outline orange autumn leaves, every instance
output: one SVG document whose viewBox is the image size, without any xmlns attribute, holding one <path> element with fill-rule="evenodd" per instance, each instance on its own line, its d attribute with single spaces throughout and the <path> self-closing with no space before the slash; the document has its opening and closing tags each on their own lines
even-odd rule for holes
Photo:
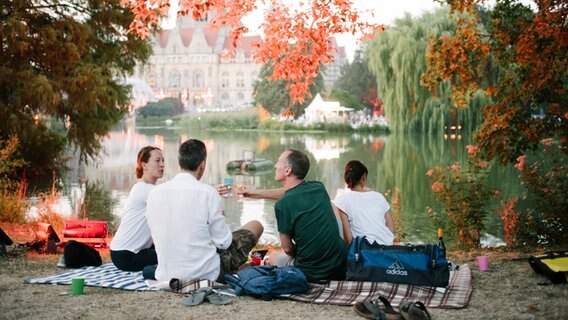
<svg viewBox="0 0 568 320">
<path fill-rule="evenodd" d="M 474 16 L 461 16 L 456 19 L 456 31 L 454 35 L 444 35 L 436 39 L 430 39 L 426 57 L 427 61 L 427 70 L 421 79 L 423 84 L 427 86 L 435 94 L 439 82 L 452 79 L 452 90 L 451 97 L 454 103 L 457 108 L 466 108 L 468 105 L 468 99 L 470 95 L 478 89 L 479 78 L 482 73 L 479 69 L 485 64 L 482 63 L 490 49 L 489 45 L 483 42 L 477 32 L 477 22 Z M 490 89 L 488 93 L 494 91 L 494 89 Z"/>
<path fill-rule="evenodd" d="M 211 11 L 215 12 L 215 16 L 209 24 L 216 27 L 230 27 L 230 50 L 234 50 L 240 36 L 248 31 L 240 22 L 242 18 L 256 9 L 258 4 L 264 4 L 269 10 L 264 11 L 264 18 L 261 28 L 263 32 L 263 42 L 254 44 L 255 60 L 262 64 L 272 62 L 274 70 L 272 80 L 286 80 L 292 101 L 302 103 L 310 86 L 324 64 L 331 63 L 333 59 L 330 36 L 341 33 L 349 33 L 367 38 L 371 37 L 377 29 L 382 31 L 385 27 L 362 21 L 360 13 L 353 6 L 351 0 L 310 0 L 294 2 L 295 6 L 283 6 L 274 0 L 180 0 L 178 15 L 192 15 L 195 20 L 201 18 Z M 158 17 L 165 14 L 170 8 L 170 0 L 123 0 L 121 4 L 131 9 L 135 16 L 129 31 L 144 37 L 148 36 L 152 27 L 159 23 Z"/>
</svg>

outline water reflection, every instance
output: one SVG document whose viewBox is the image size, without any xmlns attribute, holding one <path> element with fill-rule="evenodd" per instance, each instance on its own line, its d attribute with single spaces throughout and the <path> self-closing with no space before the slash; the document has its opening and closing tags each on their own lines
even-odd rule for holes
<svg viewBox="0 0 568 320">
<path fill-rule="evenodd" d="M 224 133 L 206 133 L 201 131 L 183 130 L 171 127 L 155 128 L 136 128 L 128 126 L 112 132 L 103 142 L 105 150 L 98 165 L 87 167 L 81 176 L 89 181 L 98 181 L 119 201 L 111 212 L 119 219 L 130 187 L 136 182 L 134 171 L 136 154 L 141 147 L 154 144 L 162 149 L 165 159 L 165 175 L 158 183 L 169 180 L 178 173 L 177 150 L 180 143 L 189 138 L 201 139 L 206 143 L 208 150 L 207 169 L 201 181 L 210 184 L 220 184 L 227 175 L 232 175 L 235 183 L 243 183 L 260 188 L 280 187 L 273 179 L 273 170 L 244 173 L 227 172 L 226 165 L 229 161 L 242 158 L 243 150 L 253 150 L 258 158 L 264 158 L 275 161 L 285 148 L 296 148 L 307 152 L 312 164 L 307 179 L 319 180 L 324 183 L 332 199 L 345 189 L 342 175 L 345 162 L 354 159 L 360 159 L 369 168 L 368 187 L 383 193 L 398 187 L 400 191 L 403 228 L 407 236 L 406 241 L 419 242 L 435 242 L 437 228 L 426 214 L 426 206 L 439 210 L 430 188 L 430 183 L 425 174 L 428 169 L 437 165 L 444 165 L 457 161 L 465 163 L 467 157 L 465 146 L 469 143 L 466 136 L 459 140 L 444 140 L 443 137 L 413 136 L 395 136 L 383 137 L 370 134 L 289 134 L 246 132 Z M 228 224 L 234 229 L 252 219 L 260 220 L 266 228 L 261 242 L 276 243 L 278 239 L 272 201 L 256 200 L 244 200 L 234 196 L 223 199 Z M 492 174 L 491 183 L 502 188 L 504 194 L 510 195 L 519 192 L 515 173 L 507 169 L 496 169 Z M 70 202 L 80 201 L 81 179 L 71 177 L 67 183 L 67 197 L 74 198 Z M 496 214 L 491 214 L 486 225 L 491 235 L 501 237 L 500 221 Z"/>
</svg>

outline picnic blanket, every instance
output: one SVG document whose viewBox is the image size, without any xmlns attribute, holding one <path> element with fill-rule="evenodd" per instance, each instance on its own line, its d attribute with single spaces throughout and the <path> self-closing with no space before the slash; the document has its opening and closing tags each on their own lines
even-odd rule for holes
<svg viewBox="0 0 568 320">
<path fill-rule="evenodd" d="M 471 270 L 467 264 L 462 264 L 458 271 L 451 271 L 449 285 L 445 288 L 440 288 L 380 282 L 346 281 L 334 281 L 324 284 L 309 283 L 309 291 L 303 294 L 281 295 L 279 297 L 308 303 L 350 306 L 359 301 L 376 298 L 380 295 L 386 297 L 395 308 L 404 300 L 422 301 L 429 308 L 461 308 L 466 307 L 470 300 L 472 291 L 471 278 Z M 69 285 L 74 277 L 84 277 L 86 286 L 102 287 L 138 291 L 147 291 L 166 290 L 181 293 L 186 293 L 202 287 L 223 287 L 224 285 L 216 282 L 205 280 L 179 281 L 145 281 L 142 276 L 142 272 L 127 272 L 117 269 L 111 262 L 98 267 L 86 267 L 79 269 L 71 269 L 57 275 L 25 280 L 26 284 L 46 284 Z"/>
</svg>

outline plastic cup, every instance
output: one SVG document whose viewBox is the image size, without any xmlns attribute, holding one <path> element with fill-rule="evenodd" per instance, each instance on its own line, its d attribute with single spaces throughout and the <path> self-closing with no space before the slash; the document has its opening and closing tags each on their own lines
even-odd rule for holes
<svg viewBox="0 0 568 320">
<path fill-rule="evenodd" d="M 261 258 L 259 257 L 252 257 L 251 259 L 252 263 L 253 263 L 258 266 L 259 265 L 261 265 Z"/>
<path fill-rule="evenodd" d="M 223 184 L 226 185 L 232 185 L 233 183 L 233 178 L 230 176 L 228 176 L 223 179 Z"/>
<path fill-rule="evenodd" d="M 476 259 L 476 263 L 480 271 L 488 271 L 489 267 L 489 263 L 488 258 L 487 256 L 478 256 Z"/>
<path fill-rule="evenodd" d="M 83 278 L 73 278 L 71 284 L 71 292 L 73 296 L 78 296 L 83 294 L 84 288 L 85 279 Z"/>
</svg>

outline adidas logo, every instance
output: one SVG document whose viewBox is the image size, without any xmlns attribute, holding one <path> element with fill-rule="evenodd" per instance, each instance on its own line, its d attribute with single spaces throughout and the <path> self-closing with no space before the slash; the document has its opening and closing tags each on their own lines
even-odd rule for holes
<svg viewBox="0 0 568 320">
<path fill-rule="evenodd" d="M 408 276 L 408 272 L 405 270 L 403 265 L 397 260 L 394 263 L 390 265 L 386 271 L 387 274 L 392 275 L 404 276 Z"/>
</svg>

